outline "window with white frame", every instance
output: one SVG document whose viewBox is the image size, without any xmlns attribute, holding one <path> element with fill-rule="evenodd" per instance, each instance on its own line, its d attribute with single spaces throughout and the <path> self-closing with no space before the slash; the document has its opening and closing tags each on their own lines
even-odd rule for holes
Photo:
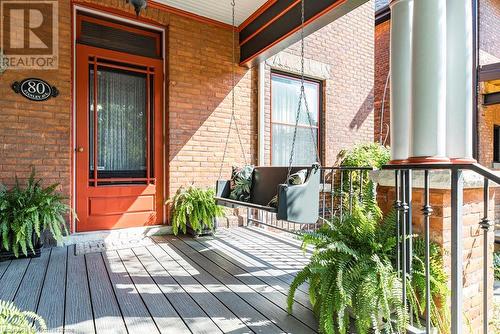
<svg viewBox="0 0 500 334">
<path fill-rule="evenodd" d="M 286 74 L 273 72 L 271 75 L 271 164 L 274 166 L 284 166 L 288 165 L 291 151 L 296 117 L 297 113 L 300 93 L 301 83 L 300 77 L 298 77 Z M 299 121 L 294 154 L 293 165 L 309 165 L 316 162 L 315 143 L 319 146 L 320 130 L 321 99 L 322 89 L 321 82 L 313 80 L 306 79 L 305 84 L 305 94 L 311 118 L 311 125 L 309 122 L 304 103 L 302 100 L 302 109 Z"/>
</svg>

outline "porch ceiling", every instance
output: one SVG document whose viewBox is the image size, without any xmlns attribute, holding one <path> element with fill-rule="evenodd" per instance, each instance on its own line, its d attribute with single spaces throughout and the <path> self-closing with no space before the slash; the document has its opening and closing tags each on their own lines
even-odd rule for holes
<svg viewBox="0 0 500 334">
<path fill-rule="evenodd" d="M 155 2 L 198 15 L 231 25 L 232 23 L 232 19 L 231 0 L 226 0 L 222 1 L 218 0 L 206 0 L 202 1 L 196 0 L 155 0 Z M 266 0 L 242 0 L 236 1 L 235 14 L 235 25 L 238 26 L 268 1 Z"/>
</svg>

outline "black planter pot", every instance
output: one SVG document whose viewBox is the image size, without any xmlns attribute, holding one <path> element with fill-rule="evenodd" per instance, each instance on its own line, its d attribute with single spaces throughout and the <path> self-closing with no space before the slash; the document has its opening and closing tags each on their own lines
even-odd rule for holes
<svg viewBox="0 0 500 334">
<path fill-rule="evenodd" d="M 205 236 L 210 236 L 214 234 L 216 228 L 214 224 L 214 229 L 212 230 L 208 228 L 202 229 L 202 231 L 200 232 L 194 230 L 188 222 L 186 228 L 187 233 L 196 238 L 196 237 Z"/>
<path fill-rule="evenodd" d="M 16 257 L 12 251 L 10 251 L 4 250 L 0 245 L 0 262 L 12 260 L 19 258 L 31 258 L 40 257 L 43 245 L 40 239 L 35 235 L 37 234 L 33 234 L 32 238 L 34 249 L 34 253 L 30 250 L 28 250 L 28 255 L 26 256 L 21 252 L 17 258 Z"/>
</svg>

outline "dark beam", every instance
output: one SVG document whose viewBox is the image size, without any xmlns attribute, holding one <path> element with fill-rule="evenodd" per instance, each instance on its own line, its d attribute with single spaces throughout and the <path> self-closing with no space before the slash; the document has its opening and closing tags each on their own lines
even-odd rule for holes
<svg viewBox="0 0 500 334">
<path fill-rule="evenodd" d="M 240 64 L 248 66 L 252 66 L 287 48 L 287 47 L 300 40 L 301 14 L 301 0 L 280 0 L 275 3 L 264 11 L 240 31 Z M 368 0 L 305 0 L 305 17 L 304 34 L 306 36 L 318 30 L 332 22 L 366 2 Z"/>
<path fill-rule="evenodd" d="M 391 16 L 391 13 L 390 8 L 388 5 L 381 8 L 375 12 L 375 25 L 378 25 L 387 21 L 390 20 Z"/>
<path fill-rule="evenodd" d="M 498 104 L 500 104 L 500 92 L 496 92 L 498 93 L 493 93 L 484 95 L 484 100 L 483 105 L 488 106 Z"/>
<path fill-rule="evenodd" d="M 500 80 L 500 63 L 493 63 L 495 64 L 490 64 L 481 66 L 479 72 L 479 81 L 483 82 L 488 81 L 496 80 Z"/>
</svg>

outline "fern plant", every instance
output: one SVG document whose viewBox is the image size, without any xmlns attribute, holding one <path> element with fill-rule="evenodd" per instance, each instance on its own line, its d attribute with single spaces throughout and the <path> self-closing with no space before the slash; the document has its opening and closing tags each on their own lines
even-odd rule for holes
<svg viewBox="0 0 500 334">
<path fill-rule="evenodd" d="M 448 281 L 448 277 L 444 270 L 442 249 L 438 244 L 431 241 L 429 247 L 430 251 L 429 258 L 430 269 L 431 315 L 431 324 L 438 329 L 439 333 L 448 333 L 450 326 L 450 318 L 449 309 L 447 302 L 449 296 Z M 425 240 L 421 237 L 417 235 L 411 235 L 413 252 L 412 263 L 412 275 L 407 277 L 409 294 L 408 295 L 409 301 L 412 307 L 414 319 L 417 325 L 420 324 L 419 320 L 425 313 L 426 305 L 426 287 L 425 264 Z M 391 211 L 385 218 L 383 223 L 385 232 L 391 235 L 396 235 L 397 218 L 395 212 Z M 390 251 L 390 253 L 392 263 L 395 267 L 397 261 L 396 254 L 396 249 Z"/>
<path fill-rule="evenodd" d="M 8 251 L 12 251 L 17 258 L 21 252 L 27 257 L 28 251 L 35 252 L 33 241 L 33 235 L 40 239 L 41 233 L 45 230 L 49 230 L 57 241 L 61 241 L 63 234 L 67 234 L 66 222 L 64 218 L 71 210 L 64 197 L 56 192 L 57 184 L 46 187 L 42 187 L 42 181 L 35 178 L 35 170 L 33 169 L 25 187 L 22 186 L 16 177 L 15 185 L 10 189 L 3 187 L 0 191 L 0 236 L 2 248 Z"/>
<path fill-rule="evenodd" d="M 401 300 L 401 280 L 395 271 L 389 254 L 395 248 L 397 241 L 396 236 L 387 234 L 385 224 L 379 225 L 382 216 L 373 196 L 366 196 L 364 205 L 354 204 L 352 214 L 345 216 L 341 223 L 338 219 L 326 223 L 316 232 L 303 235 L 303 246 L 313 245 L 315 249 L 309 264 L 299 272 L 290 287 L 288 298 L 288 310 L 292 311 L 295 291 L 304 282 L 309 281 L 309 293 L 312 305 L 319 318 L 320 331 L 327 333 L 347 333 L 353 319 L 358 333 L 380 332 L 391 333 L 401 332 L 409 320 Z M 365 191 L 373 193 L 369 186 Z"/>
<path fill-rule="evenodd" d="M 389 333 L 401 331 L 407 323 L 410 316 L 403 306 L 401 289 L 402 279 L 395 270 L 397 241 L 396 230 L 396 215 L 392 211 L 384 219 L 373 195 L 373 184 L 369 183 L 361 204 L 354 203 L 353 212 L 341 221 L 336 218 L 322 226 L 317 232 L 302 235 L 303 246 L 313 245 L 315 249 L 311 261 L 296 277 L 291 286 L 288 298 L 288 306 L 291 313 L 296 288 L 305 282 L 309 281 L 311 302 L 319 318 L 320 330 L 325 333 L 347 333 L 352 317 L 358 333 L 381 332 Z M 438 328 L 440 333 L 447 333 L 449 326 L 448 308 L 446 304 L 448 295 L 447 277 L 444 271 L 441 249 L 437 244 L 431 242 L 430 249 L 431 299 L 431 324 Z M 424 268 L 425 242 L 421 237 L 413 236 L 413 275 L 407 278 L 408 300 L 414 312 L 413 316 L 417 324 L 425 309 L 425 272 Z"/>
<path fill-rule="evenodd" d="M 174 197 L 165 204 L 171 205 L 171 219 L 173 232 L 176 236 L 180 230 L 185 234 L 188 224 L 196 233 L 200 233 L 205 229 L 213 230 L 214 226 L 214 219 L 225 215 L 224 209 L 216 204 L 214 197 L 215 193 L 213 189 L 203 189 L 192 186 L 179 188 Z"/>
<path fill-rule="evenodd" d="M 13 303 L 0 300 L 0 333 L 25 333 L 27 334 L 45 332 L 47 329 L 44 319 L 35 313 L 27 311 L 22 311 L 16 307 Z"/>
</svg>

